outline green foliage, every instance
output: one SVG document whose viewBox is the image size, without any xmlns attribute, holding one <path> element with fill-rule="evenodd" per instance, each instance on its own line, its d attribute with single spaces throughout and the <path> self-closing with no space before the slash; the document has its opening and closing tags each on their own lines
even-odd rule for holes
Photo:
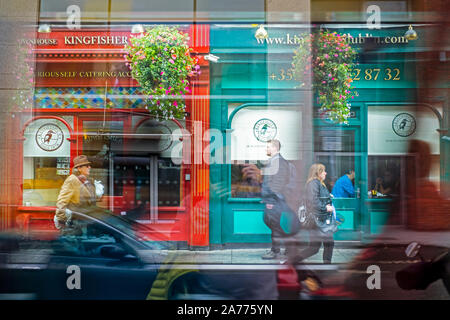
<svg viewBox="0 0 450 320">
<path fill-rule="evenodd" d="M 144 94 L 148 95 L 148 104 L 147 108 L 151 114 L 155 115 L 158 119 L 185 118 L 185 94 L 190 93 L 190 82 L 187 78 L 200 74 L 200 67 L 197 63 L 199 58 L 191 57 L 190 52 L 193 50 L 189 48 L 188 43 L 189 38 L 187 34 L 180 32 L 176 27 L 158 26 L 154 28 L 147 29 L 145 33 L 139 35 L 131 38 L 129 43 L 125 48 L 127 64 L 131 71 L 132 77 L 138 81 Z"/>
<path fill-rule="evenodd" d="M 331 33 L 327 31 L 319 31 L 315 33 L 306 35 L 300 39 L 299 47 L 295 50 L 292 65 L 295 78 L 301 82 L 303 86 L 308 88 L 313 87 L 318 97 L 318 102 L 320 106 L 320 111 L 328 116 L 333 121 L 340 123 L 348 123 L 348 118 L 350 114 L 350 106 L 349 99 L 353 99 L 357 94 L 352 86 L 351 68 L 353 67 L 357 53 L 348 43 L 345 35 L 341 35 L 335 32 Z"/>
</svg>

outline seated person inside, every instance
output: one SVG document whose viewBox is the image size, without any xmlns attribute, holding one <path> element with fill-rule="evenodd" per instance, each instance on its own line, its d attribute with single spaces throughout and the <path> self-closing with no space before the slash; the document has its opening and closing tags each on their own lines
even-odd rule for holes
<svg viewBox="0 0 450 320">
<path fill-rule="evenodd" d="M 355 171 L 352 169 L 348 169 L 343 176 L 338 179 L 334 185 L 334 186 L 331 193 L 336 198 L 354 198 L 355 196 L 355 191 L 354 186 L 352 180 L 354 180 L 355 176 Z"/>
<path fill-rule="evenodd" d="M 387 170 L 384 173 L 383 177 L 379 177 L 376 179 L 376 183 L 373 189 L 373 190 L 384 195 L 392 195 L 394 192 L 394 187 L 395 187 L 391 172 Z"/>
</svg>

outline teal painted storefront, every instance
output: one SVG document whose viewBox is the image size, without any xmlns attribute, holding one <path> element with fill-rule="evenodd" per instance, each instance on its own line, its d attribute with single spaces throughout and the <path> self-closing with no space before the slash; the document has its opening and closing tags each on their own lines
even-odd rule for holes
<svg viewBox="0 0 450 320">
<path fill-rule="evenodd" d="M 344 174 L 339 171 L 350 164 L 356 171 L 355 188 L 359 188 L 359 197 L 350 199 L 337 199 L 333 200 L 338 212 L 346 219 L 335 235 L 336 240 L 360 240 L 380 233 L 389 216 L 391 199 L 372 199 L 368 197 L 369 183 L 369 158 L 368 115 L 375 108 L 398 108 L 417 105 L 414 52 L 418 42 L 402 42 L 401 38 L 405 31 L 404 27 L 384 29 L 370 32 L 367 36 L 376 36 L 379 42 L 374 56 L 364 44 L 354 44 L 365 52 L 359 56 L 359 64 L 354 71 L 354 84 L 359 94 L 352 102 L 352 115 L 348 125 L 336 125 L 316 116 L 307 102 L 310 93 L 295 88 L 297 84 L 289 71 L 293 49 L 292 38 L 306 29 L 267 28 L 271 39 L 286 39 L 275 45 L 267 41 L 261 44 L 254 37 L 254 27 L 223 26 L 211 26 L 211 53 L 221 58 L 218 63 L 211 63 L 210 70 L 211 92 L 211 111 L 210 126 L 222 133 L 224 148 L 222 163 L 210 163 L 211 192 L 210 197 L 210 241 L 211 245 L 234 243 L 270 243 L 270 231 L 263 222 L 263 206 L 259 197 L 240 197 L 232 194 L 231 138 L 233 121 L 243 109 L 262 113 L 278 109 L 301 113 L 300 128 L 301 135 L 309 135 L 310 139 L 302 139 L 298 160 L 293 162 L 298 166 L 299 179 L 303 184 L 309 167 L 314 161 L 327 164 L 329 173 L 338 176 Z M 357 39 L 364 37 L 366 30 L 337 27 L 333 29 L 341 33 L 349 33 Z M 395 44 L 385 44 L 386 39 L 397 39 Z M 333 146 L 333 139 L 338 136 L 339 142 Z M 325 147 L 324 141 L 331 141 L 331 146 Z"/>
</svg>

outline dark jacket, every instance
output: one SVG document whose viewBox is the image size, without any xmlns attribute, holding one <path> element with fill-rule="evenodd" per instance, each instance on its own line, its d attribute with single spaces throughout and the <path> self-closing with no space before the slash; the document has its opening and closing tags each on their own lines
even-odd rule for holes
<svg viewBox="0 0 450 320">
<path fill-rule="evenodd" d="M 279 199 L 286 200 L 287 196 L 287 185 L 290 181 L 291 175 L 289 164 L 287 160 L 283 158 L 279 153 L 271 158 L 266 166 L 263 171 L 263 179 L 262 188 L 261 192 L 263 199 L 273 198 L 277 200 Z"/>
<path fill-rule="evenodd" d="M 320 181 L 315 179 L 306 184 L 306 197 L 305 201 L 308 212 L 320 215 L 331 215 L 331 213 L 327 212 L 326 208 L 327 204 L 332 204 L 331 199 L 330 193 L 326 187 L 322 185 Z"/>
</svg>

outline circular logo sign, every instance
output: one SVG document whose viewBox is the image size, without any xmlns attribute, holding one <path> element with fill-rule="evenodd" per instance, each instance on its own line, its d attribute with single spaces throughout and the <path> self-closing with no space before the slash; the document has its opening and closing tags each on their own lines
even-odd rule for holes
<svg viewBox="0 0 450 320">
<path fill-rule="evenodd" d="M 173 142 L 171 129 L 167 126 L 165 125 L 161 125 L 157 128 L 157 132 L 162 135 L 161 136 L 161 137 L 158 144 L 158 151 L 161 152 L 165 151 L 170 148 Z"/>
<path fill-rule="evenodd" d="M 269 141 L 275 138 L 275 137 L 277 133 L 277 128 L 275 124 L 272 120 L 264 118 L 257 121 L 254 126 L 253 130 L 254 134 L 258 141 L 265 142 Z"/>
<path fill-rule="evenodd" d="M 41 126 L 38 130 L 36 134 L 36 142 L 39 147 L 45 151 L 54 151 L 58 149 L 62 145 L 64 137 L 63 130 L 62 132 L 61 128 L 54 124 L 49 123 Z"/>
<path fill-rule="evenodd" d="M 392 122 L 392 128 L 393 130 L 398 136 L 405 137 L 412 135 L 415 132 L 416 128 L 416 123 L 415 119 L 411 114 L 407 113 L 401 113 L 394 117 L 394 118 Z"/>
<path fill-rule="evenodd" d="M 162 152 L 168 150 L 171 146 L 173 142 L 172 135 L 172 130 L 168 126 L 157 121 L 151 120 L 152 121 L 147 121 L 139 128 L 138 133 L 149 135 L 150 139 L 146 140 L 145 147 L 147 151 L 152 152 Z"/>
</svg>

